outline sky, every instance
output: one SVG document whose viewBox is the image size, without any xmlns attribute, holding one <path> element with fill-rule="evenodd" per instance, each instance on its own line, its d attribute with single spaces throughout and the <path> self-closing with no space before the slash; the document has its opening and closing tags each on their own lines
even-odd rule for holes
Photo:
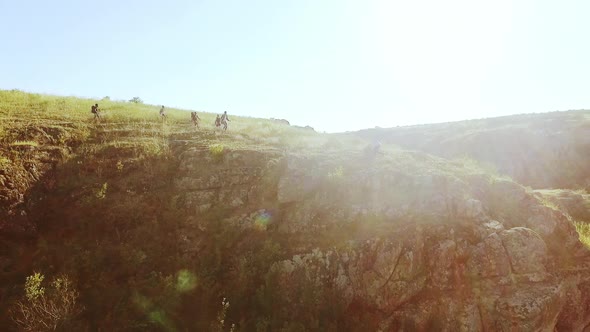
<svg viewBox="0 0 590 332">
<path fill-rule="evenodd" d="M 147 103 L 200 111 L 268 118 L 283 118 L 296 125 L 310 125 L 319 131 L 334 132 L 491 117 L 512 114 L 590 108 L 590 1 L 550 0 L 411 0 L 265 0 L 169 1 L 0 0 L 0 88 L 61 95 L 126 100 L 138 96 Z"/>
</svg>

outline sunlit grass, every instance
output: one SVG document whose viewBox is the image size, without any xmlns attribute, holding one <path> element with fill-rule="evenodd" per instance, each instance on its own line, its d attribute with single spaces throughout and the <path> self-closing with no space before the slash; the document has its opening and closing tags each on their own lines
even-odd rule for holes
<svg viewBox="0 0 590 332">
<path fill-rule="evenodd" d="M 568 213 L 573 219 L 582 222 L 590 222 L 590 195 L 583 189 L 574 190 L 560 189 L 546 189 L 544 190 L 535 190 L 536 197 L 540 199 L 548 207 Z"/>
<path fill-rule="evenodd" d="M 560 210 L 559 206 L 553 201 L 551 200 L 549 195 L 543 195 L 539 197 L 541 202 L 543 205 L 552 209 L 558 211 Z"/>
<path fill-rule="evenodd" d="M 4 168 L 11 164 L 11 160 L 5 157 L 1 156 L 0 157 L 0 168 Z"/>
<path fill-rule="evenodd" d="M 12 146 L 26 146 L 37 147 L 38 145 L 38 143 L 34 141 L 16 141 L 9 144 Z"/>
<path fill-rule="evenodd" d="M 262 144 L 302 147 L 315 143 L 314 141 L 325 136 L 312 131 L 279 123 L 266 119 L 235 116 L 230 113 L 228 131 L 224 132 L 214 126 L 216 114 L 196 110 L 201 120 L 199 131 L 191 123 L 190 110 L 166 108 L 167 119 L 162 119 L 159 115 L 160 105 L 152 105 L 105 99 L 101 100 L 72 97 L 65 97 L 28 93 L 17 90 L 0 90 L 0 139 L 9 134 L 9 128 L 27 125 L 76 125 L 80 131 L 102 131 L 104 139 L 108 139 L 118 136 L 136 137 L 141 136 L 166 137 L 177 134 L 215 133 L 217 138 L 232 137 L 237 140 L 246 139 Z M 89 108 L 95 103 L 99 104 L 102 120 L 95 122 Z"/>
<path fill-rule="evenodd" d="M 210 146 L 209 147 L 209 151 L 211 155 L 214 159 L 220 160 L 223 154 L 224 148 L 225 147 L 221 144 L 214 144 Z"/>
<path fill-rule="evenodd" d="M 580 240 L 584 245 L 590 249 L 590 224 L 582 222 L 574 222 L 574 224 L 579 235 Z"/>
</svg>

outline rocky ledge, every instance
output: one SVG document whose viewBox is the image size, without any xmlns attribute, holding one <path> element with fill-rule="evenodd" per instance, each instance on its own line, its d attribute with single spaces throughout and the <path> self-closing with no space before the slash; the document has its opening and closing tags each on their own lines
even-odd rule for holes
<svg viewBox="0 0 590 332">
<path fill-rule="evenodd" d="M 227 149 L 216 157 L 207 148 L 187 147 L 181 154 L 174 199 L 192 215 L 179 234 L 188 254 L 199 252 L 198 239 L 204 227 L 200 221 L 219 209 L 230 211 L 231 217 L 223 219 L 246 229 L 260 227 L 260 215 L 266 217 L 265 230 L 284 234 L 293 244 L 291 259 L 277 262 L 269 268 L 270 274 L 280 286 L 282 308 L 297 313 L 299 286 L 302 282 L 333 291 L 352 316 L 371 317 L 371 327 L 384 331 L 590 331 L 590 251 L 582 246 L 568 216 L 543 204 L 540 198 L 513 181 L 420 153 L 396 152 L 368 156 L 361 151 L 330 151 L 298 153 L 272 150 Z"/>
</svg>

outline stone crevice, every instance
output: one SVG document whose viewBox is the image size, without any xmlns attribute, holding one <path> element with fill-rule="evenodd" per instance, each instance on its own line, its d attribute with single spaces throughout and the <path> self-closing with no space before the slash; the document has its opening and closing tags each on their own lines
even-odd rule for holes
<svg viewBox="0 0 590 332">
<path fill-rule="evenodd" d="M 513 274 L 515 273 L 515 270 L 513 264 L 512 259 L 504 243 L 504 241 L 500 236 L 500 242 L 503 248 L 510 266 L 510 273 Z"/>
<path fill-rule="evenodd" d="M 382 288 L 386 286 L 391 280 L 400 262 L 402 257 L 405 253 L 406 251 L 405 247 L 403 247 L 398 256 L 394 265 L 393 269 L 390 274 L 386 281 L 384 282 L 382 286 L 378 287 L 381 288 Z"/>
<path fill-rule="evenodd" d="M 478 302 L 477 307 L 479 317 L 479 321 L 480 331 L 485 331 L 483 315 L 480 302 L 479 304 Z"/>
</svg>

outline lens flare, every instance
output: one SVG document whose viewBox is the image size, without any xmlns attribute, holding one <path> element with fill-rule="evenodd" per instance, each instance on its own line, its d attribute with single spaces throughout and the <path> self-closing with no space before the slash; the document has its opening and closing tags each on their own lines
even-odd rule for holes
<svg viewBox="0 0 590 332">
<path fill-rule="evenodd" d="M 271 216 L 269 212 L 265 211 L 257 216 L 254 222 L 255 229 L 256 228 L 260 230 L 266 230 L 271 220 Z"/>
<path fill-rule="evenodd" d="M 132 302 L 140 309 L 145 312 L 149 310 L 152 306 L 152 304 L 150 300 L 146 297 L 138 293 L 134 293 L 132 296 Z"/>
<path fill-rule="evenodd" d="M 168 317 L 164 311 L 160 310 L 155 310 L 151 312 L 150 312 L 148 316 L 150 321 L 158 325 L 165 331 L 173 332 L 177 331 Z"/>
<path fill-rule="evenodd" d="M 195 275 L 191 272 L 185 269 L 178 271 L 177 275 L 176 290 L 181 293 L 187 292 L 193 290 L 197 285 L 197 279 Z"/>
</svg>

